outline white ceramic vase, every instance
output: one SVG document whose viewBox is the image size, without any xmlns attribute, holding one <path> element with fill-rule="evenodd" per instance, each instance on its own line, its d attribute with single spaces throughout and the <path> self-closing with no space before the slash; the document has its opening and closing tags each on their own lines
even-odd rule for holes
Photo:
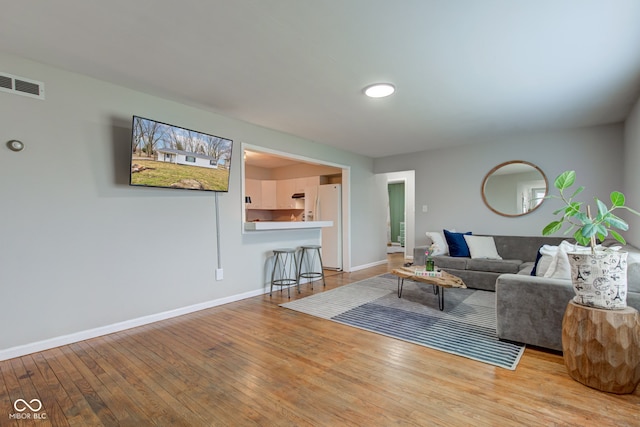
<svg viewBox="0 0 640 427">
<path fill-rule="evenodd" d="M 622 309 L 626 307 L 627 291 L 627 252 L 607 250 L 591 252 L 568 252 L 568 257 L 571 270 L 571 277 L 574 290 L 576 295 L 573 300 L 576 304 L 605 309 Z"/>
</svg>

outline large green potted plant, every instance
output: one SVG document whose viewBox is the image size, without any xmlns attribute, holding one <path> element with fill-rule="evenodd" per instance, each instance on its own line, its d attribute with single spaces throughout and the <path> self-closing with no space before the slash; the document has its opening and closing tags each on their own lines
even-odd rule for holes
<svg viewBox="0 0 640 427">
<path fill-rule="evenodd" d="M 597 241 L 603 242 L 609 235 L 622 244 L 626 244 L 624 237 L 615 230 L 625 231 L 629 228 L 628 223 L 612 212 L 620 209 L 626 210 L 640 217 L 640 213 L 625 205 L 625 195 L 617 190 L 610 193 L 611 208 L 607 206 L 604 202 L 594 197 L 598 212 L 593 218 L 590 206 L 575 200 L 576 196 L 584 191 L 584 187 L 580 186 L 568 196 L 564 192 L 575 184 L 576 171 L 565 171 L 556 178 L 554 185 L 560 194 L 547 196 L 547 198 L 562 200 L 564 206 L 554 212 L 554 216 L 560 214 L 560 219 L 550 222 L 541 233 L 546 236 L 558 232 L 565 226 L 570 226 L 564 233 L 568 234 L 573 231 L 573 237 L 578 244 L 591 249 L 566 253 L 571 269 L 571 278 L 576 295 L 574 302 L 584 305 L 609 309 L 620 309 L 626 307 L 627 284 L 626 280 L 627 252 L 618 250 L 599 249 L 596 245 Z"/>
</svg>

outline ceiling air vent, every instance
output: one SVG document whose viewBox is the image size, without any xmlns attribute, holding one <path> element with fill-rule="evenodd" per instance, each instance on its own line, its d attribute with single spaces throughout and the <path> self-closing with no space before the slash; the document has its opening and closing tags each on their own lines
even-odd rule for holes
<svg viewBox="0 0 640 427">
<path fill-rule="evenodd" d="M 44 99 L 44 83 L 37 81 L 20 77 L 5 73 L 0 72 L 0 91 L 41 99 Z"/>
</svg>

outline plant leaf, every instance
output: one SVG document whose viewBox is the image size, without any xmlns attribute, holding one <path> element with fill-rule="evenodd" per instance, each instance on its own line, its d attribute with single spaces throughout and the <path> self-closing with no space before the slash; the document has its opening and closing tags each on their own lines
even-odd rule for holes
<svg viewBox="0 0 640 427">
<path fill-rule="evenodd" d="M 616 240 L 624 245 L 626 244 L 626 240 L 620 234 L 615 231 L 611 230 L 611 234 Z"/>
<path fill-rule="evenodd" d="M 573 236 L 574 238 L 580 245 L 587 246 L 590 244 L 590 238 L 583 236 L 581 229 L 577 229 Z"/>
<path fill-rule="evenodd" d="M 544 236 L 552 234 L 558 231 L 562 226 L 562 221 L 554 221 L 545 226 L 542 232 Z"/>
<path fill-rule="evenodd" d="M 581 193 L 586 188 L 583 186 L 581 186 L 577 188 L 571 196 L 570 199 L 572 199 L 577 195 Z"/>
<path fill-rule="evenodd" d="M 596 198 L 595 199 L 598 209 L 598 214 L 601 218 L 605 216 L 608 212 L 608 207 L 600 200 Z"/>
<path fill-rule="evenodd" d="M 617 191 L 613 191 L 612 193 L 611 191 L 610 198 L 612 203 L 614 207 L 619 207 L 624 206 L 625 202 L 625 197 L 623 193 Z"/>
<path fill-rule="evenodd" d="M 576 216 L 580 214 L 580 210 L 581 208 L 582 202 L 571 202 L 565 209 L 565 215 L 568 216 Z"/>
<path fill-rule="evenodd" d="M 575 181 L 576 175 L 575 171 L 565 171 L 556 178 L 554 185 L 558 190 L 563 190 L 571 186 Z"/>
<path fill-rule="evenodd" d="M 588 217 L 586 213 L 582 212 L 577 212 L 572 215 L 573 216 L 574 216 L 583 224 L 591 224 L 593 221 Z"/>
<path fill-rule="evenodd" d="M 629 229 L 629 226 L 627 222 L 620 218 L 612 214 L 610 214 L 606 217 L 605 222 L 611 227 L 616 228 L 625 231 Z"/>
<path fill-rule="evenodd" d="M 591 224 L 587 224 L 580 228 L 578 231 L 582 236 L 586 238 L 590 238 L 595 235 L 599 230 L 598 231 L 598 226 L 592 223 Z"/>
</svg>

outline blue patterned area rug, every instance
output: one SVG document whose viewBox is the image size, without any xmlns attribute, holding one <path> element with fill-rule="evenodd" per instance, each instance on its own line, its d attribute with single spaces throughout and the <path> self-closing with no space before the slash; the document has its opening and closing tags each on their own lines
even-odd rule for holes
<svg viewBox="0 0 640 427">
<path fill-rule="evenodd" d="M 515 369 L 525 349 L 524 345 L 497 340 L 496 328 L 495 293 L 486 291 L 467 289 L 446 289 L 444 311 L 439 311 L 437 298 L 431 285 L 421 284 L 405 279 L 402 298 L 397 298 L 397 277 L 386 274 L 283 304 L 282 307 L 330 320 L 486 363 L 511 370 Z"/>
</svg>

